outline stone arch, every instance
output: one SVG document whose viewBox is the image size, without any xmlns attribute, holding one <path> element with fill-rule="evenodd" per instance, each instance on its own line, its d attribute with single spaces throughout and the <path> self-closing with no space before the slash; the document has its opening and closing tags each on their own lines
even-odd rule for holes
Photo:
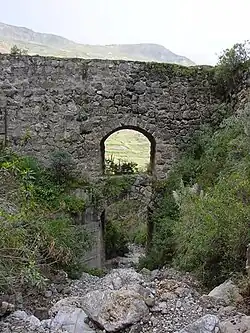
<svg viewBox="0 0 250 333">
<path fill-rule="evenodd" d="M 101 162 L 101 166 L 103 174 L 105 170 L 105 142 L 109 136 L 118 131 L 127 129 L 136 131 L 141 133 L 149 140 L 150 144 L 150 172 L 153 176 L 155 172 L 155 163 L 156 145 L 156 141 L 153 135 L 140 127 L 132 125 L 122 125 L 110 131 L 105 135 L 103 137 L 100 142 Z"/>
</svg>

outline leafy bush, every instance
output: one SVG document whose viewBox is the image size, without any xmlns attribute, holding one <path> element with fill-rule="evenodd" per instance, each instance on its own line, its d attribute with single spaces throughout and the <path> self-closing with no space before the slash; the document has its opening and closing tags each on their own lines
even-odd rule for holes
<svg viewBox="0 0 250 333">
<path fill-rule="evenodd" d="M 106 275 L 107 272 L 103 269 L 95 268 L 90 268 L 86 267 L 85 269 L 85 273 L 86 272 L 91 275 L 99 277 L 104 277 L 102 276 Z"/>
<path fill-rule="evenodd" d="M 169 176 L 167 180 L 158 182 L 159 183 L 154 184 L 154 204 L 153 211 L 150 217 L 150 222 L 153 226 L 153 233 L 152 237 L 151 244 L 147 252 L 146 258 L 142 258 L 140 262 L 140 268 L 146 267 L 149 269 L 155 269 L 160 267 L 168 263 L 171 263 L 172 259 L 175 249 L 175 245 L 173 237 L 173 233 L 175 221 L 178 217 L 178 207 L 175 202 L 172 193 L 176 187 L 179 182 L 180 175 L 173 171 Z"/>
<path fill-rule="evenodd" d="M 190 271 L 194 271 L 208 284 L 217 284 L 223 282 L 233 271 L 244 271 L 246 247 L 250 239 L 249 227 L 250 205 L 250 181 L 245 175 L 234 173 L 227 178 L 223 178 L 212 188 L 203 197 L 184 193 L 180 207 L 180 220 L 175 224 L 174 235 L 176 242 L 176 254 L 175 261 L 177 265 L 183 269 Z"/>
<path fill-rule="evenodd" d="M 129 240 L 127 234 L 125 234 L 119 223 L 121 222 L 117 221 L 108 221 L 105 226 L 104 240 L 105 244 L 106 255 L 106 259 L 110 259 L 118 256 L 122 256 L 127 253 L 129 252 L 128 245 Z"/>
<path fill-rule="evenodd" d="M 65 151 L 54 151 L 50 156 L 50 168 L 54 177 L 59 181 L 57 182 L 62 183 L 69 180 L 72 176 L 75 166 L 73 159 L 69 153 Z"/>
<path fill-rule="evenodd" d="M 249 64 L 250 57 L 250 53 L 249 42 L 247 41 L 243 43 L 238 43 L 234 44 L 232 48 L 224 50 L 222 54 L 219 56 L 219 60 L 216 67 L 215 76 L 218 86 L 221 92 L 225 94 L 225 96 L 231 98 L 233 92 L 241 82 L 243 76 L 244 70 Z"/>
<path fill-rule="evenodd" d="M 135 243 L 139 245 L 146 245 L 147 239 L 147 210 L 143 201 L 138 199 L 125 198 L 116 200 L 107 207 L 105 211 L 105 215 L 108 221 L 119 221 L 119 228 L 120 232 L 124 234 L 130 243 Z"/>
<path fill-rule="evenodd" d="M 27 55 L 28 51 L 29 50 L 18 48 L 17 45 L 13 45 L 11 48 L 10 53 L 13 55 Z"/>
<path fill-rule="evenodd" d="M 139 265 L 140 269 L 141 268 L 145 267 L 151 270 L 153 270 L 161 267 L 172 262 L 173 255 L 175 250 L 175 245 L 173 237 L 174 222 L 176 222 L 168 217 L 161 219 L 157 220 L 157 222 L 154 227 L 154 232 L 152 241 L 152 245 L 149 249 L 145 257 L 141 258 Z"/>
<path fill-rule="evenodd" d="M 9 267 L 9 273 L 5 277 L 5 281 L 0 281 L 0 288 L 14 288 L 23 282 L 27 281 L 29 278 L 26 273 L 28 272 L 32 262 L 33 277 L 38 276 L 41 281 L 42 277 L 40 268 L 51 264 L 55 267 L 62 267 L 68 269 L 79 260 L 86 250 L 88 245 L 87 236 L 84 230 L 78 226 L 73 225 L 71 220 L 65 216 L 57 217 L 51 216 L 51 212 L 46 214 L 42 211 L 30 212 L 13 215 L 9 215 L 2 212 L 0 236 L 0 254 L 1 252 L 0 266 L 5 267 Z M 12 283 L 8 283 L 10 272 Z M 15 274 L 11 273 L 11 271 L 15 271 Z"/>
<path fill-rule="evenodd" d="M 141 261 L 141 265 L 152 269 L 171 263 L 182 269 L 194 272 L 207 284 L 211 287 L 225 280 L 231 273 L 244 272 L 246 246 L 250 241 L 249 225 L 250 207 L 250 156 L 249 152 L 250 142 L 250 108 L 248 104 L 245 110 L 236 116 L 232 116 L 221 123 L 220 127 L 213 133 L 209 130 L 197 138 L 195 143 L 182 157 L 174 167 L 167 180 L 155 185 L 155 200 L 152 218 L 154 226 L 152 245 L 145 258 Z"/>
<path fill-rule="evenodd" d="M 71 216 L 85 209 L 85 203 L 82 199 L 70 194 L 70 184 L 59 183 L 50 170 L 43 167 L 34 159 L 30 157 L 21 157 L 6 150 L 0 154 L 0 170 L 4 177 L 0 173 L 1 190 L 0 213 L 0 270 L 0 289 L 14 289 L 26 284 L 36 287 L 42 287 L 46 281 L 43 270 L 57 268 L 62 268 L 71 273 L 76 267 L 81 268 L 81 261 L 83 255 L 90 245 L 86 232 L 81 225 L 74 225 Z M 15 190 L 16 195 L 11 197 L 11 202 L 8 201 L 9 192 Z M 4 186 L 7 179 L 8 179 L 8 186 Z"/>
<path fill-rule="evenodd" d="M 148 237 L 148 232 L 147 225 L 144 221 L 144 224 L 140 224 L 136 226 L 135 227 L 133 231 L 131 239 L 132 243 L 143 246 L 145 246 L 147 245 Z"/>
<path fill-rule="evenodd" d="M 134 162 L 124 161 L 119 160 L 117 164 L 112 157 L 109 159 L 105 159 L 105 173 L 110 175 L 114 175 L 133 174 L 138 173 L 138 167 L 137 163 Z"/>
<path fill-rule="evenodd" d="M 63 199 L 65 207 L 64 208 L 65 211 L 73 215 L 83 212 L 85 209 L 86 204 L 84 199 L 81 198 L 73 195 L 66 195 Z"/>
<path fill-rule="evenodd" d="M 122 176 L 106 177 L 104 178 L 106 179 L 102 179 L 96 183 L 92 186 L 89 187 L 89 192 L 92 197 L 92 201 L 94 205 L 97 205 L 104 201 L 106 205 L 107 204 L 112 203 L 115 201 L 124 199 L 129 192 L 130 189 L 133 184 L 135 179 L 133 175 L 120 175 Z"/>
</svg>

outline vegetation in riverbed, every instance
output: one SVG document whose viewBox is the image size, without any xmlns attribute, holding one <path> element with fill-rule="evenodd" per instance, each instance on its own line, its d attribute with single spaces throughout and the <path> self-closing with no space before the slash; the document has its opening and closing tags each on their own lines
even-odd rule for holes
<svg viewBox="0 0 250 333">
<path fill-rule="evenodd" d="M 105 230 L 105 235 L 106 255 L 107 259 L 109 259 L 118 256 L 122 256 L 128 252 L 128 243 L 133 243 L 145 246 L 147 239 L 147 210 L 144 203 L 142 199 L 134 199 L 124 198 L 118 201 L 115 201 L 107 207 L 106 212 L 106 216 L 107 222 Z"/>
<path fill-rule="evenodd" d="M 69 156 L 65 158 L 52 156 L 50 168 L 44 168 L 35 158 L 19 156 L 7 150 L 2 150 L 0 158 L 0 173 L 1 191 L 0 214 L 0 290 L 13 289 L 27 283 L 32 286 L 41 287 L 47 281 L 43 272 L 49 269 L 56 269 L 63 268 L 70 271 L 72 265 L 76 265 L 80 258 L 85 252 L 89 244 L 87 235 L 83 228 L 73 223 L 72 215 L 84 211 L 85 201 L 71 193 L 70 186 L 72 179 L 70 171 L 73 164 Z"/>
<path fill-rule="evenodd" d="M 250 141 L 250 105 L 249 103 L 241 113 L 232 115 L 223 121 L 217 129 L 211 128 L 204 128 L 201 134 L 195 138 L 193 143 L 176 164 L 166 180 L 155 184 L 155 209 L 151 218 L 154 224 L 154 229 L 152 243 L 147 255 L 141 262 L 141 267 L 145 266 L 151 269 L 170 264 L 182 270 L 195 272 L 206 285 L 213 286 L 223 281 L 236 272 L 244 272 L 246 247 L 250 240 L 249 224 L 250 220 L 250 157 L 249 153 Z M 222 83 L 226 76 L 225 86 L 231 81 L 230 74 L 240 76 L 239 69 L 245 70 L 247 64 L 239 65 L 242 58 L 238 55 L 238 51 L 242 53 L 242 48 L 236 45 L 231 51 L 226 50 L 216 69 Z"/>
<path fill-rule="evenodd" d="M 246 247 L 250 240 L 249 226 L 250 208 L 250 160 L 249 156 L 250 132 L 250 105 L 248 105 L 243 113 L 238 116 L 233 115 L 221 124 L 220 128 L 211 135 L 210 129 L 196 139 L 195 143 L 176 165 L 167 180 L 156 186 L 156 209 L 153 217 L 155 226 L 152 245 L 147 257 L 141 264 L 150 268 L 154 268 L 170 263 L 184 270 L 194 272 L 207 284 L 217 284 L 227 278 L 234 271 L 244 271 Z"/>
<path fill-rule="evenodd" d="M 70 154 L 64 151 L 55 151 L 49 158 L 48 168 L 44 166 L 33 157 L 19 155 L 9 150 L 5 149 L 0 152 L 0 261 L 0 291 L 14 290 L 27 284 L 36 287 L 44 287 L 47 274 L 59 269 L 65 270 L 72 277 L 78 277 L 80 272 L 87 269 L 81 261 L 91 244 L 91 239 L 85 230 L 83 225 L 78 223 L 86 208 L 91 206 L 104 207 L 114 202 L 121 202 L 130 189 L 135 179 L 133 175 L 122 175 L 104 178 L 94 183 L 82 178 L 77 174 L 74 162 Z M 114 241 L 116 246 L 115 253 L 121 254 L 122 247 L 126 247 L 128 242 L 131 238 L 128 233 L 122 234 L 123 226 L 113 223 L 115 219 L 113 214 L 112 222 L 108 223 L 106 229 L 106 243 L 107 253 L 114 253 Z M 84 199 L 78 195 L 77 189 L 83 190 L 86 195 Z"/>
</svg>

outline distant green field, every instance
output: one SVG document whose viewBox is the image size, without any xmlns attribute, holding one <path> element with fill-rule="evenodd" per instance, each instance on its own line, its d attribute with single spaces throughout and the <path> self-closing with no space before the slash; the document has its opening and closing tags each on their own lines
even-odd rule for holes
<svg viewBox="0 0 250 333">
<path fill-rule="evenodd" d="M 150 143 L 148 139 L 144 135 L 139 132 L 132 130 L 128 130 L 124 129 L 126 130 L 121 130 L 114 133 L 110 136 L 108 138 L 105 142 L 105 157 L 108 158 L 113 157 L 116 162 L 120 161 L 131 161 L 137 163 L 140 169 L 145 169 L 149 163 L 150 159 Z"/>
</svg>

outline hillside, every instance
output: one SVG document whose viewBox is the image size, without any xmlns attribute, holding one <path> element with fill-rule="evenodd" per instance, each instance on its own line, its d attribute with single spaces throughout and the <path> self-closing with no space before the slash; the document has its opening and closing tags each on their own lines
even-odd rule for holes
<svg viewBox="0 0 250 333">
<path fill-rule="evenodd" d="M 192 61 L 185 57 L 174 53 L 160 45 L 147 43 L 143 44 L 105 45 L 95 45 L 79 44 L 60 36 L 50 34 L 35 32 L 30 29 L 6 24 L 0 22 L 0 53 L 9 53 L 12 46 L 16 45 L 20 48 L 27 49 L 29 54 L 50 55 L 50 56 L 67 57 L 93 58 L 100 59 L 120 59 L 127 60 L 150 61 L 175 63 L 188 66 L 195 64 Z"/>
<path fill-rule="evenodd" d="M 145 171 L 150 161 L 150 143 L 148 139 L 142 134 L 136 131 L 124 129 L 116 132 L 111 135 L 105 142 L 105 146 L 106 158 L 113 158 L 116 163 L 120 161 L 128 161 L 137 163 L 139 168 Z"/>
</svg>

